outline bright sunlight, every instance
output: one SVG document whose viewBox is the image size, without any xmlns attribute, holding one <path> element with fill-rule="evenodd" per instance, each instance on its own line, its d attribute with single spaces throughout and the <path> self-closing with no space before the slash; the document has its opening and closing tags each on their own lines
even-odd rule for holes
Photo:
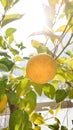
<svg viewBox="0 0 73 130">
<path fill-rule="evenodd" d="M 23 34 L 26 38 L 28 36 L 33 32 L 39 31 L 43 30 L 44 26 L 45 28 L 46 22 L 45 16 L 42 3 L 44 1 L 38 0 L 30 0 L 32 1 L 28 0 L 22 1 L 24 0 L 22 0 L 17 4 L 18 5 L 13 8 L 15 9 L 10 11 L 13 12 L 11 11 L 15 12 L 13 11 L 17 12 L 25 14 L 24 15 L 24 17 L 19 21 L 15 23 L 17 24 L 13 25 L 18 28 L 18 30 L 22 31 L 18 34 L 21 35 L 22 38 Z M 19 24 L 20 22 L 21 20 L 21 24 Z M 20 7 L 21 10 L 19 10 Z M 21 36 L 17 37 L 19 38 Z M 24 7 L 23 5 L 24 3 Z"/>
</svg>

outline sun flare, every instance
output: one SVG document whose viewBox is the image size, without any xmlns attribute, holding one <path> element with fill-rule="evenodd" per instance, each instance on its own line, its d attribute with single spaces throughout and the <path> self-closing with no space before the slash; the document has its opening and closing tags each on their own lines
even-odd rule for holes
<svg viewBox="0 0 73 130">
<path fill-rule="evenodd" d="M 28 4 L 27 15 L 26 13 L 27 17 L 28 25 L 32 25 L 30 26 L 30 30 L 33 30 L 38 31 L 43 29 L 46 23 L 44 12 L 43 8 L 42 1 L 38 0 L 35 1 L 33 0 L 31 2 L 27 2 L 30 4 Z M 28 1 L 29 1 L 30 0 L 28 0 Z M 33 3 L 33 4 L 32 5 L 32 3 Z"/>
</svg>

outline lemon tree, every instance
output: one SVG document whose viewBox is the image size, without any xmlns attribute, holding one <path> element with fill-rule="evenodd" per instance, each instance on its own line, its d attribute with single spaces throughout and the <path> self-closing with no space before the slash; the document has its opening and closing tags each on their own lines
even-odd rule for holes
<svg viewBox="0 0 73 130">
<path fill-rule="evenodd" d="M 6 105 L 8 105 L 10 110 L 10 114 L 9 123 L 7 127 L 2 129 L 5 130 L 42 130 L 42 126 L 44 126 L 48 129 L 55 130 L 68 130 L 67 126 L 65 126 L 61 123 L 59 119 L 54 116 L 54 111 L 56 111 L 56 114 L 60 109 L 61 111 L 61 106 L 62 102 L 66 100 L 67 98 L 70 102 L 73 98 L 73 13 L 73 1 L 71 0 L 65 0 L 61 1 L 55 0 L 49 0 L 49 7 L 44 5 L 45 13 L 46 16 L 48 21 L 46 30 L 44 30 L 40 32 L 35 32 L 31 34 L 30 33 L 30 37 L 36 35 L 44 35 L 46 40 L 45 43 L 40 42 L 37 40 L 32 39 L 31 41 L 31 45 L 35 50 L 37 54 L 37 55 L 32 54 L 32 57 L 30 53 L 30 55 L 26 57 L 25 55 L 26 45 L 21 41 L 20 43 L 16 42 L 15 36 L 16 28 L 10 27 L 10 23 L 18 20 L 24 16 L 21 14 L 15 13 L 11 13 L 8 11 L 20 1 L 18 0 L 0 0 L 0 3 L 4 11 L 1 13 L 0 26 L 1 31 L 4 29 L 3 33 L 4 34 L 0 33 L 0 113 L 2 114 L 5 109 L 6 109 Z M 49 99 L 56 102 L 56 106 L 54 106 L 48 109 L 48 113 L 50 113 L 53 117 L 55 123 L 51 124 L 47 123 L 45 117 L 37 111 L 36 110 L 37 104 L 38 106 L 37 99 L 37 95 L 41 96 L 42 98 L 42 92 Z M 65 18 L 67 24 L 64 24 L 57 26 L 57 22 L 58 24 L 61 19 Z M 27 63 L 25 67 L 19 66 L 18 63 L 22 64 L 22 62 Z M 69 34 L 70 34 L 69 38 L 65 41 L 68 41 L 64 44 L 65 39 L 68 33 Z M 50 45 L 54 46 L 51 50 Z M 48 9 L 53 9 L 53 14 L 51 10 Z M 19 73 L 22 72 L 21 76 Z M 17 74 L 15 70 L 17 70 Z M 59 10 L 62 9 L 64 10 Z"/>
</svg>

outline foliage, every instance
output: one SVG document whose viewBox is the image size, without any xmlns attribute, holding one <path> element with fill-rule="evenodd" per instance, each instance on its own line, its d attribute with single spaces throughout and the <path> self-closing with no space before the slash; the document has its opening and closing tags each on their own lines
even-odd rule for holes
<svg viewBox="0 0 73 130">
<path fill-rule="evenodd" d="M 17 30 L 14 28 L 10 27 L 5 29 L 4 35 L 0 35 L 0 71 L 1 75 L 0 80 L 0 97 L 4 95 L 4 94 L 7 95 L 7 98 L 10 109 L 10 116 L 9 123 L 8 127 L 3 129 L 4 130 L 39 130 L 41 129 L 41 125 L 45 125 L 48 129 L 55 130 L 68 130 L 65 125 L 64 127 L 59 120 L 55 117 L 54 116 L 55 122 L 54 124 L 46 124 L 46 121 L 42 115 L 35 111 L 37 104 L 37 95 L 42 96 L 42 92 L 49 99 L 56 102 L 57 104 L 61 104 L 66 98 L 70 100 L 73 99 L 73 48 L 68 50 L 65 49 L 69 47 L 69 46 L 73 44 L 72 38 L 73 36 L 73 8 L 73 2 L 68 0 L 59 1 L 57 0 L 49 0 L 49 6 L 44 5 L 45 7 L 45 11 L 48 21 L 47 25 L 47 29 L 40 32 L 35 32 L 30 35 L 31 36 L 37 35 L 41 35 L 43 34 L 46 38 L 46 42 L 45 44 L 40 42 L 36 40 L 31 40 L 31 45 L 36 49 L 37 53 L 45 53 L 49 54 L 56 60 L 57 64 L 57 73 L 55 77 L 51 82 L 44 84 L 38 84 L 34 83 L 27 78 L 26 73 L 26 67 L 21 67 L 16 64 L 18 62 L 25 61 L 26 60 L 28 61 L 30 57 L 26 57 L 19 52 L 24 51 L 26 47 L 25 47 L 23 42 L 17 43 L 15 41 L 14 34 Z M 0 26 L 1 30 L 12 22 L 19 19 L 24 15 L 20 14 L 7 14 L 7 12 L 20 0 L 0 0 L 4 10 L 4 15 L 3 13 L 2 18 L 0 21 Z M 15 76 L 14 74 L 14 70 L 16 69 L 24 71 L 22 76 Z M 57 27 L 57 23 L 64 18 L 65 18 L 67 23 L 65 26 L 64 22 L 61 26 Z M 65 37 L 70 32 L 70 36 L 66 44 L 65 45 L 63 41 Z M 48 44 L 48 41 L 51 41 L 50 44 L 53 43 L 53 49 L 51 50 Z M 49 113 L 53 114 L 53 108 L 50 108 Z M 54 13 L 48 11 L 53 8 Z M 61 48 L 61 50 L 58 54 L 57 52 L 59 48 Z M 63 10 L 60 14 L 60 11 L 63 7 Z M 60 110 L 60 105 L 57 110 L 56 111 Z M 58 9 L 55 8 L 58 6 Z M 54 29 L 55 27 L 56 25 L 56 29 Z"/>
</svg>

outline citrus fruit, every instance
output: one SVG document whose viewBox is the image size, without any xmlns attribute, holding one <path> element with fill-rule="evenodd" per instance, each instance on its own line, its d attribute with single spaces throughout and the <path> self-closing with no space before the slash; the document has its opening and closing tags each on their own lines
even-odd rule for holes
<svg viewBox="0 0 73 130">
<path fill-rule="evenodd" d="M 1 112 L 5 109 L 7 102 L 7 97 L 5 93 L 0 100 L 0 112 Z"/>
<path fill-rule="evenodd" d="M 41 84 L 47 83 L 47 82 L 52 80 L 54 77 L 56 73 L 56 63 L 54 59 L 50 56 L 47 54 L 39 54 L 35 56 L 34 56 L 31 58 L 29 60 L 26 66 L 26 73 L 27 77 L 33 81 L 33 82 Z"/>
</svg>

